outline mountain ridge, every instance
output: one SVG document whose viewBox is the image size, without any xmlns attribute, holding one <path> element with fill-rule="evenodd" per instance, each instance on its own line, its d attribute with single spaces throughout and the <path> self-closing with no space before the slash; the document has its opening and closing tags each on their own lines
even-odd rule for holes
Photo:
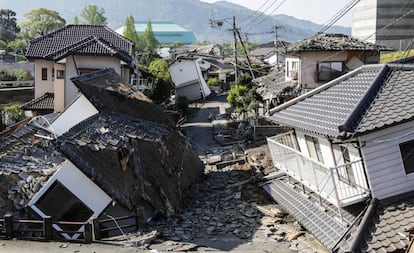
<svg viewBox="0 0 414 253">
<path fill-rule="evenodd" d="M 220 43 L 232 41 L 232 35 L 229 31 L 232 27 L 230 23 L 225 23 L 221 30 L 210 27 L 211 21 L 223 19 L 229 20 L 235 15 L 236 23 L 236 27 L 240 30 L 242 34 L 259 34 L 250 37 L 248 41 L 255 42 L 267 42 L 274 39 L 274 35 L 269 33 L 275 24 L 285 27 L 278 32 L 278 39 L 289 41 L 296 41 L 315 34 L 317 32 L 310 31 L 309 27 L 323 27 L 308 20 L 301 20 L 294 17 L 281 14 L 272 16 L 265 15 L 261 13 L 236 4 L 224 1 L 219 1 L 212 4 L 195 0 L 90 0 L 86 3 L 82 0 L 57 0 L 53 1 L 47 0 L 25 0 L 25 4 L 14 0 L 0 0 L 0 4 L 1 8 L 14 10 L 19 23 L 25 20 L 23 15 L 32 9 L 41 7 L 56 10 L 64 18 L 68 24 L 73 22 L 75 14 L 79 17 L 82 10 L 86 5 L 93 4 L 104 9 L 108 22 L 108 26 L 115 30 L 123 26 L 127 15 L 132 15 L 136 21 L 150 20 L 153 21 L 171 21 L 195 33 L 199 42 Z M 351 30 L 350 28 L 339 26 L 334 26 L 327 32 L 350 34 Z M 255 21 L 254 17 L 259 17 Z"/>
</svg>

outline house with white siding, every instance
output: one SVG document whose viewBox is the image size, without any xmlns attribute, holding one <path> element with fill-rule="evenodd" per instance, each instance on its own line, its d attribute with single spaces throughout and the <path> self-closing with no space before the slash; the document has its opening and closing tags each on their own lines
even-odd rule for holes
<svg viewBox="0 0 414 253">
<path fill-rule="evenodd" d="M 389 64 L 387 65 L 365 65 L 271 110 L 269 119 L 281 125 L 291 127 L 291 131 L 280 135 L 268 138 L 268 144 L 274 164 L 278 171 L 264 186 L 271 196 L 297 218 L 304 227 L 311 232 L 332 252 L 399 252 L 410 245 L 408 221 L 414 222 L 414 163 L 414 65 Z M 399 207 L 405 211 L 399 212 Z"/>
<path fill-rule="evenodd" d="M 22 107 L 26 110 L 38 110 L 61 112 L 78 97 L 78 90 L 72 82 L 70 78 L 107 68 L 113 68 L 122 78 L 125 83 L 130 83 L 134 68 L 134 62 L 135 46 L 133 42 L 123 37 L 106 26 L 98 25 L 68 25 L 41 37 L 31 40 L 26 53 L 26 58 L 35 64 L 35 100 Z"/>
</svg>

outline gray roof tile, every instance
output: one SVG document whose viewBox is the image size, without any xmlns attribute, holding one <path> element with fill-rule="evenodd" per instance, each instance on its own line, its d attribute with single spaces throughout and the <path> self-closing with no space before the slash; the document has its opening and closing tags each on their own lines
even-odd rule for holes
<svg viewBox="0 0 414 253">
<path fill-rule="evenodd" d="M 116 32 L 105 26 L 97 25 L 68 25 L 62 28 L 41 37 L 31 40 L 26 54 L 26 58 L 33 59 L 37 58 L 54 60 L 66 53 L 71 52 L 79 54 L 116 55 L 122 56 L 121 59 L 129 63 L 131 62 L 134 51 L 134 43 L 118 34 Z"/>
<path fill-rule="evenodd" d="M 292 44 L 288 47 L 287 52 L 310 51 L 338 51 L 347 50 L 351 51 L 360 50 L 372 50 L 376 51 L 387 50 L 387 51 L 392 50 L 392 48 L 363 41 L 357 39 L 343 34 L 317 34 L 317 35 L 307 38 Z"/>
<path fill-rule="evenodd" d="M 338 129 L 351 119 L 349 129 L 345 130 L 350 134 L 360 134 L 411 120 L 414 116 L 414 67 L 405 65 L 387 65 L 380 68 L 381 64 L 372 66 L 364 66 L 357 70 L 349 73 L 287 103 L 271 110 L 270 119 L 279 123 L 330 137 L 338 137 L 342 132 Z M 369 93 L 375 87 L 378 91 Z"/>
</svg>

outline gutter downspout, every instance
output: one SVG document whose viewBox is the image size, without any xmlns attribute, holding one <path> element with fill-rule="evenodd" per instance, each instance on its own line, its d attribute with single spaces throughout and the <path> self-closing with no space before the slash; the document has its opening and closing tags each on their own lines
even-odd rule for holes
<svg viewBox="0 0 414 253">
<path fill-rule="evenodd" d="M 362 239 L 363 238 L 367 228 L 370 224 L 371 219 L 374 214 L 376 210 L 377 199 L 373 198 L 370 202 L 367 210 L 364 216 L 363 217 L 361 222 L 349 247 L 345 252 L 346 253 L 358 253 L 357 248 L 360 244 Z"/>
</svg>

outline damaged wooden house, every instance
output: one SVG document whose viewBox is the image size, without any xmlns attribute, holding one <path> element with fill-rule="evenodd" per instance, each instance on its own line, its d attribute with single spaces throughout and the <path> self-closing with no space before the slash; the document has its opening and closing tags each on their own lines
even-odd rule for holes
<svg viewBox="0 0 414 253">
<path fill-rule="evenodd" d="M 283 126 L 291 127 L 291 131 L 267 139 L 272 159 L 278 171 L 263 187 L 274 199 L 290 213 L 331 252 L 405 252 L 413 242 L 414 206 L 414 91 L 414 65 L 392 64 L 379 65 L 375 64 L 363 66 L 309 92 L 272 109 L 268 119 Z"/>
<path fill-rule="evenodd" d="M 112 69 L 105 69 L 71 79 L 80 92 L 76 99 L 60 114 L 50 114 L 36 117 L 14 129 L 0 135 L 0 212 L 2 216 L 12 214 L 15 219 L 30 219 L 39 220 L 50 217 L 53 229 L 53 238 L 75 239 L 81 237 L 84 230 L 83 224 L 95 216 L 101 221 L 110 218 L 135 216 L 135 219 L 128 219 L 118 222 L 126 231 L 139 220 L 146 221 L 159 214 L 169 216 L 185 206 L 188 193 L 203 171 L 203 165 L 187 139 L 172 123 L 166 114 L 141 93 L 122 83 L 122 78 Z M 30 230 L 30 225 L 14 222 L 14 229 L 21 231 Z M 111 225 L 104 222 L 100 224 L 103 236 L 112 234 L 104 228 Z M 0 224 L 0 236 L 6 229 Z M 69 222 L 78 222 L 76 226 Z"/>
</svg>

